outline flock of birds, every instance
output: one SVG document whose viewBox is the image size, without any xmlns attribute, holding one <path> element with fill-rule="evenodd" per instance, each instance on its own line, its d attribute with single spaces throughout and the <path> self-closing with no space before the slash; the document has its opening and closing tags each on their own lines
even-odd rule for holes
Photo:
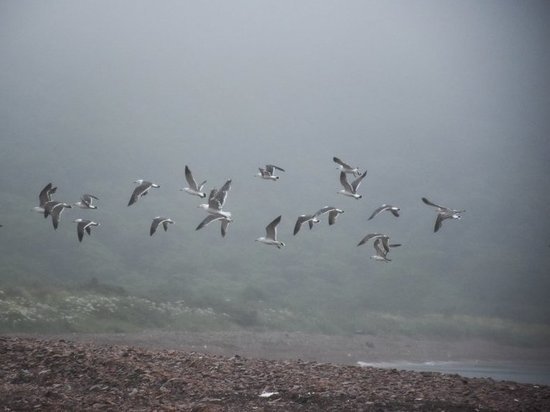
<svg viewBox="0 0 550 412">
<path fill-rule="evenodd" d="M 197 205 L 206 211 L 207 215 L 195 229 L 199 230 L 214 222 L 219 221 L 222 238 L 226 235 L 229 224 L 233 221 L 231 212 L 223 210 L 232 182 L 228 179 L 220 189 L 213 188 L 208 195 L 207 202 Z M 94 200 L 100 200 L 96 196 L 89 194 L 82 195 L 81 200 L 71 205 L 65 202 L 51 200 L 57 189 L 49 182 L 41 191 L 39 195 L 39 205 L 33 209 L 43 214 L 45 218 L 51 216 L 53 227 L 57 229 L 63 209 L 74 206 L 84 209 L 97 209 Z M 362 174 L 358 167 L 353 167 L 336 157 L 332 160 L 337 164 L 340 171 L 339 179 L 343 189 L 336 193 L 356 199 L 361 199 L 362 195 L 358 193 L 359 186 L 367 173 L 366 169 Z M 324 214 L 328 214 L 328 225 L 333 225 L 340 214 L 345 211 L 332 206 L 326 206 L 311 214 L 303 214 L 298 217 L 295 224 L 293 234 L 296 235 L 305 223 L 311 230 Z M 371 258 L 383 262 L 389 262 L 388 254 L 391 249 L 402 245 L 398 243 L 389 243 L 390 238 L 387 234 L 379 233 L 368 233 L 356 246 L 365 244 L 372 239 L 375 253 Z M 461 214 L 465 210 L 457 210 L 445 207 L 432 202 L 423 196 L 422 200 L 426 205 L 436 208 L 437 212 L 434 229 L 436 233 L 441 227 L 444 220 L 451 219 L 461 219 Z M 281 248 L 286 244 L 277 238 L 277 228 L 281 220 L 280 214 L 265 227 L 265 235 L 255 240 L 261 243 Z M 197 185 L 189 166 L 185 165 L 185 177 L 189 187 L 179 189 L 204 200 L 207 196 L 204 190 L 206 180 Z M 137 185 L 131 195 L 128 206 L 135 204 L 140 198 L 147 195 L 151 188 L 160 188 L 159 184 L 140 179 L 135 181 Z M 277 181 L 281 177 L 276 175 L 277 171 L 286 172 L 283 168 L 268 163 L 264 168 L 260 168 L 256 176 L 265 180 Z M 90 236 L 92 227 L 101 225 L 93 220 L 79 218 L 74 220 L 77 225 L 77 240 L 82 241 L 85 232 Z M 160 224 L 166 232 L 170 224 L 175 224 L 172 219 L 162 216 L 156 216 L 152 221 L 150 228 L 150 235 L 154 235 Z M 368 220 L 372 220 L 377 215 L 386 211 L 399 218 L 400 208 L 387 204 L 383 204 L 374 210 Z M 353 177 L 352 181 L 348 182 L 348 175 Z"/>
</svg>

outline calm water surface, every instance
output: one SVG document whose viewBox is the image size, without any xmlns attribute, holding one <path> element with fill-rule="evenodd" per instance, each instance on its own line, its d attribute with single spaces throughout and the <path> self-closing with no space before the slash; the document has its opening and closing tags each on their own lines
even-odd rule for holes
<svg viewBox="0 0 550 412">
<path fill-rule="evenodd" d="M 368 366 L 384 368 L 393 368 L 401 370 L 426 371 L 437 372 L 449 374 L 458 374 L 465 377 L 480 377 L 491 378 L 498 381 L 501 380 L 513 381 L 521 383 L 539 384 L 550 385 L 550 362 L 541 363 L 537 362 L 522 363 L 506 362 L 493 363 L 478 361 L 462 362 L 456 361 L 433 361 L 418 363 L 400 361 L 392 362 L 384 362 L 372 363 L 358 361 L 359 366 Z"/>
</svg>

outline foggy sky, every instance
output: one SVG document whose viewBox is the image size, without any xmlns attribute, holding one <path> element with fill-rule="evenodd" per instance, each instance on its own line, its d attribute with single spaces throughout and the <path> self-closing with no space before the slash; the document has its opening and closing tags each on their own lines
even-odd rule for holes
<svg viewBox="0 0 550 412">
<path fill-rule="evenodd" d="M 81 1 L 4 1 L 0 2 L 0 163 L 1 277 L 42 267 L 46 276 L 111 276 L 113 261 L 128 270 L 119 280 L 153 276 L 168 284 L 183 271 L 199 276 L 235 276 L 236 282 L 246 282 L 254 272 L 285 281 L 284 287 L 304 287 L 320 278 L 357 283 L 357 290 L 379 288 L 381 297 L 423 284 L 427 306 L 446 298 L 430 294 L 431 282 L 448 282 L 454 293 L 486 302 L 487 314 L 509 302 L 535 304 L 547 322 L 550 308 L 543 304 L 550 286 L 548 162 L 550 158 L 549 5 L 543 1 L 230 1 Z M 194 232 L 205 213 L 195 207 L 200 201 L 182 192 L 186 163 L 209 189 L 234 179 L 226 206 L 236 218 L 226 239 L 220 239 L 218 224 Z M 60 188 L 55 198 L 73 203 L 86 191 L 100 197 L 98 212 L 66 210 L 56 233 L 50 223 L 31 211 L 41 188 L 51 180 Z M 341 189 L 333 155 L 369 171 L 360 189 L 365 198 L 358 201 L 335 194 Z M 386 265 L 369 260 L 373 247 L 356 248 L 357 241 L 372 230 L 387 233 L 404 246 L 392 252 L 393 261 Z M 334 227 L 319 223 L 313 231 L 291 236 L 296 216 L 313 212 L 328 203 L 346 210 Z M 434 210 L 420 203 L 422 195 L 450 207 L 467 210 L 461 221 L 445 222 L 440 232 L 433 234 Z M 283 214 L 279 236 L 288 245 L 281 251 L 253 243 L 268 222 Z M 130 208 L 126 206 L 134 181 L 141 177 L 162 185 Z M 89 216 L 103 225 L 78 245 L 73 218 Z M 171 216 L 177 224 L 150 240 L 147 230 L 151 217 L 159 215 Z M 271 162 L 286 169 L 277 183 L 253 178 L 259 167 Z M 382 215 L 367 223 L 371 211 L 384 202 L 402 207 L 402 217 Z"/>
</svg>

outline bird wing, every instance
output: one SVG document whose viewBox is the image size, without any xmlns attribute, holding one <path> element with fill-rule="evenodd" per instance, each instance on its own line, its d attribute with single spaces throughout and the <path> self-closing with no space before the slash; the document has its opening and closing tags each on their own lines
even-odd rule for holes
<svg viewBox="0 0 550 412">
<path fill-rule="evenodd" d="M 389 209 L 392 214 L 396 217 L 399 217 L 399 211 L 393 208 L 391 208 Z"/>
<path fill-rule="evenodd" d="M 347 164 L 340 159 L 336 157 L 333 157 L 333 161 L 338 164 L 344 167 L 345 168 L 351 169 L 351 166 Z"/>
<path fill-rule="evenodd" d="M 322 215 L 335 209 L 334 207 L 330 206 L 325 206 L 317 211 L 314 216 L 317 217 Z"/>
<path fill-rule="evenodd" d="M 353 193 L 353 189 L 352 187 L 347 180 L 346 174 L 345 172 L 341 172 L 340 175 L 340 182 L 346 191 L 350 193 Z"/>
<path fill-rule="evenodd" d="M 78 240 L 81 242 L 83 238 L 85 228 L 89 228 L 87 226 L 88 222 L 86 221 L 82 221 L 77 224 L 77 232 Z"/>
<path fill-rule="evenodd" d="M 307 221 L 311 222 L 314 216 L 312 215 L 302 215 L 298 217 L 298 218 L 295 225 L 293 234 L 296 235 L 299 231 L 303 223 Z M 310 226 L 310 230 L 312 225 L 312 223 Z"/>
<path fill-rule="evenodd" d="M 227 196 L 228 192 L 231 188 L 231 180 L 227 180 L 226 182 L 215 195 L 215 197 L 219 202 L 220 206 L 220 210 L 222 208 L 225 203 Z"/>
<path fill-rule="evenodd" d="M 434 232 L 436 232 L 441 228 L 443 220 L 446 218 L 446 214 L 441 212 L 437 214 L 437 215 L 434 227 Z"/>
<path fill-rule="evenodd" d="M 388 206 L 387 205 L 383 205 L 375 209 L 371 215 L 368 219 L 369 220 L 373 219 L 375 216 L 384 210 L 388 208 Z"/>
<path fill-rule="evenodd" d="M 150 236 L 152 236 L 156 231 L 158 226 L 162 220 L 164 218 L 158 217 L 157 217 L 152 220 L 152 221 L 150 229 Z"/>
<path fill-rule="evenodd" d="M 137 201 L 140 196 L 144 196 L 150 188 L 152 184 L 150 183 L 152 182 L 143 182 L 137 186 L 134 190 L 129 201 L 128 206 L 132 205 L 133 204 Z"/>
<path fill-rule="evenodd" d="M 54 193 L 57 188 L 52 189 L 52 183 L 48 183 L 41 191 L 39 195 L 39 204 L 42 208 L 44 206 L 46 202 L 50 201 L 51 199 L 50 193 Z"/>
<path fill-rule="evenodd" d="M 365 169 L 365 172 L 355 179 L 351 184 L 351 185 L 353 189 L 353 193 L 355 193 L 357 190 L 363 178 L 366 176 L 367 172 Z"/>
<path fill-rule="evenodd" d="M 333 225 L 336 221 L 338 215 L 342 212 L 337 209 L 334 209 L 329 212 L 328 219 L 329 225 Z"/>
<path fill-rule="evenodd" d="M 188 183 L 191 189 L 195 191 L 199 191 L 196 182 L 193 177 L 192 174 L 191 170 L 189 169 L 187 165 L 185 167 L 185 176 Z"/>
<path fill-rule="evenodd" d="M 387 253 L 385 249 L 383 249 L 380 245 L 381 242 L 383 242 L 383 238 L 377 238 L 374 242 L 374 247 L 377 255 L 381 257 L 386 258 Z"/>
<path fill-rule="evenodd" d="M 383 235 L 379 233 L 371 233 L 369 234 L 368 234 L 359 242 L 357 246 L 360 246 L 366 243 L 369 239 L 379 237 Z"/>
<path fill-rule="evenodd" d="M 217 215 L 209 215 L 202 220 L 195 230 L 199 230 L 206 226 L 212 222 L 223 218 L 223 216 Z"/>
<path fill-rule="evenodd" d="M 221 233 L 222 237 L 225 237 L 228 229 L 228 227 L 231 222 L 229 219 L 222 219 L 221 226 Z"/>
<path fill-rule="evenodd" d="M 267 166 L 266 164 L 266 169 L 272 176 L 274 169 L 284 172 L 286 171 L 282 168 L 275 165 L 269 164 Z"/>
<path fill-rule="evenodd" d="M 266 238 L 273 239 L 271 240 L 276 240 L 277 238 L 277 225 L 280 223 L 281 219 L 281 215 L 276 218 L 270 223 L 266 226 Z"/>
<path fill-rule="evenodd" d="M 451 210 L 446 207 L 442 206 L 441 206 L 430 201 L 425 197 L 422 197 L 422 200 L 425 204 L 438 208 L 442 210 Z"/>
</svg>

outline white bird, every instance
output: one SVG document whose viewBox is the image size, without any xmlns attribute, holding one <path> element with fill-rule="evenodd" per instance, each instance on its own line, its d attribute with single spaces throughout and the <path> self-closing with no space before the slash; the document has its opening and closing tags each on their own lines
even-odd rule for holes
<svg viewBox="0 0 550 412">
<path fill-rule="evenodd" d="M 53 201 L 45 202 L 44 209 L 44 217 L 46 218 L 51 215 L 54 229 L 57 229 L 62 211 L 66 208 L 71 208 L 71 205 L 64 202 Z"/>
<path fill-rule="evenodd" d="M 152 236 L 156 231 L 159 225 L 162 224 L 163 227 L 166 232 L 168 229 L 168 224 L 172 224 L 176 223 L 171 219 L 165 217 L 157 216 L 152 221 L 150 229 L 150 236 Z"/>
<path fill-rule="evenodd" d="M 399 214 L 400 208 L 390 205 L 386 204 L 382 204 L 381 206 L 374 210 L 370 217 L 367 219 L 369 220 L 373 219 L 375 216 L 384 211 L 388 211 L 392 213 L 395 217 L 399 217 Z"/>
<path fill-rule="evenodd" d="M 221 234 L 224 238 L 227 232 L 228 226 L 233 220 L 230 218 L 219 215 L 209 214 L 197 227 L 195 230 L 199 230 L 206 226 L 212 222 L 219 220 L 221 221 Z"/>
<path fill-rule="evenodd" d="M 430 201 L 426 198 L 422 196 L 422 201 L 426 204 L 433 207 L 437 208 L 438 213 L 436 219 L 434 227 L 434 232 L 436 232 L 441 228 L 443 220 L 450 219 L 461 219 L 460 213 L 466 212 L 464 210 L 457 210 L 448 208 L 434 203 Z"/>
<path fill-rule="evenodd" d="M 326 206 L 316 212 L 314 216 L 319 217 L 326 213 L 328 213 L 328 221 L 329 225 L 333 225 L 336 221 L 337 216 L 344 213 L 344 211 L 340 209 L 330 206 Z M 312 222 L 310 223 L 310 230 L 313 226 Z"/>
<path fill-rule="evenodd" d="M 339 165 L 338 169 L 347 174 L 352 174 L 356 177 L 360 175 L 360 172 L 358 167 L 353 167 L 343 161 L 337 157 L 333 157 L 333 161 Z"/>
<path fill-rule="evenodd" d="M 340 194 L 358 199 L 362 198 L 362 195 L 357 194 L 357 190 L 362 180 L 366 175 L 367 171 L 360 175 L 350 184 L 347 180 L 346 174 L 343 170 L 340 174 L 340 182 L 344 188 L 337 193 Z"/>
<path fill-rule="evenodd" d="M 78 223 L 77 228 L 77 234 L 79 242 L 81 242 L 83 238 L 84 232 L 85 230 L 90 236 L 91 232 L 91 227 L 94 226 L 99 226 L 100 224 L 96 222 L 90 220 L 84 219 L 79 219 L 81 218 L 73 220 L 76 223 Z"/>
<path fill-rule="evenodd" d="M 275 246 L 279 249 L 286 245 L 284 242 L 277 240 L 277 226 L 281 220 L 281 216 L 279 216 L 266 226 L 266 236 L 257 238 L 256 241 L 263 243 L 267 245 L 271 245 Z"/>
<path fill-rule="evenodd" d="M 270 180 L 275 181 L 279 179 L 279 176 L 274 175 L 274 171 L 275 169 L 280 171 L 285 172 L 285 170 L 277 166 L 271 164 L 267 164 L 264 168 L 259 168 L 259 173 L 256 174 L 256 176 L 266 180 Z"/>
<path fill-rule="evenodd" d="M 206 182 L 206 180 L 199 185 L 198 185 L 193 177 L 192 173 L 186 164 L 185 169 L 185 176 L 189 186 L 185 188 L 179 189 L 193 195 L 197 196 L 201 198 L 205 198 L 207 194 L 202 191 Z"/>
<path fill-rule="evenodd" d="M 89 194 L 83 194 L 80 201 L 73 204 L 75 206 L 79 207 L 83 209 L 97 209 L 97 206 L 96 206 L 92 204 L 94 199 L 99 200 L 96 196 Z"/>
<path fill-rule="evenodd" d="M 302 225 L 303 224 L 307 222 L 309 225 L 311 230 L 311 227 L 312 229 L 314 223 L 318 223 L 320 221 L 319 220 L 315 214 L 310 214 L 312 215 L 300 215 L 297 220 L 294 229 L 293 234 L 296 235 L 299 231 Z"/>
<path fill-rule="evenodd" d="M 231 187 L 231 180 L 227 180 L 225 184 L 219 190 L 215 189 L 211 190 L 208 200 L 208 203 L 201 204 L 196 207 L 204 209 L 207 213 L 215 215 L 219 215 L 226 218 L 231 219 L 231 213 L 222 210 L 226 200 L 228 192 Z"/>
<path fill-rule="evenodd" d="M 41 191 L 39 194 L 39 206 L 33 208 L 33 211 L 34 210 L 40 213 L 44 213 L 44 205 L 48 202 L 52 200 L 52 194 L 56 192 L 57 188 L 58 187 L 53 187 L 52 183 L 48 183 Z"/>
<path fill-rule="evenodd" d="M 132 204 L 136 203 L 139 198 L 146 195 L 150 189 L 151 187 L 158 188 L 160 187 L 160 185 L 153 183 L 149 181 L 144 181 L 143 179 L 139 179 L 134 182 L 135 183 L 139 184 L 138 185 L 134 190 L 129 201 L 128 206 L 132 205 Z"/>
<path fill-rule="evenodd" d="M 381 233 L 370 233 L 365 236 L 356 246 L 360 246 L 366 243 L 369 239 L 374 239 L 374 246 L 376 253 L 376 255 L 371 256 L 372 259 L 387 262 L 392 260 L 387 258 L 390 248 L 395 247 L 401 246 L 401 244 L 389 244 L 389 236 Z"/>
</svg>

